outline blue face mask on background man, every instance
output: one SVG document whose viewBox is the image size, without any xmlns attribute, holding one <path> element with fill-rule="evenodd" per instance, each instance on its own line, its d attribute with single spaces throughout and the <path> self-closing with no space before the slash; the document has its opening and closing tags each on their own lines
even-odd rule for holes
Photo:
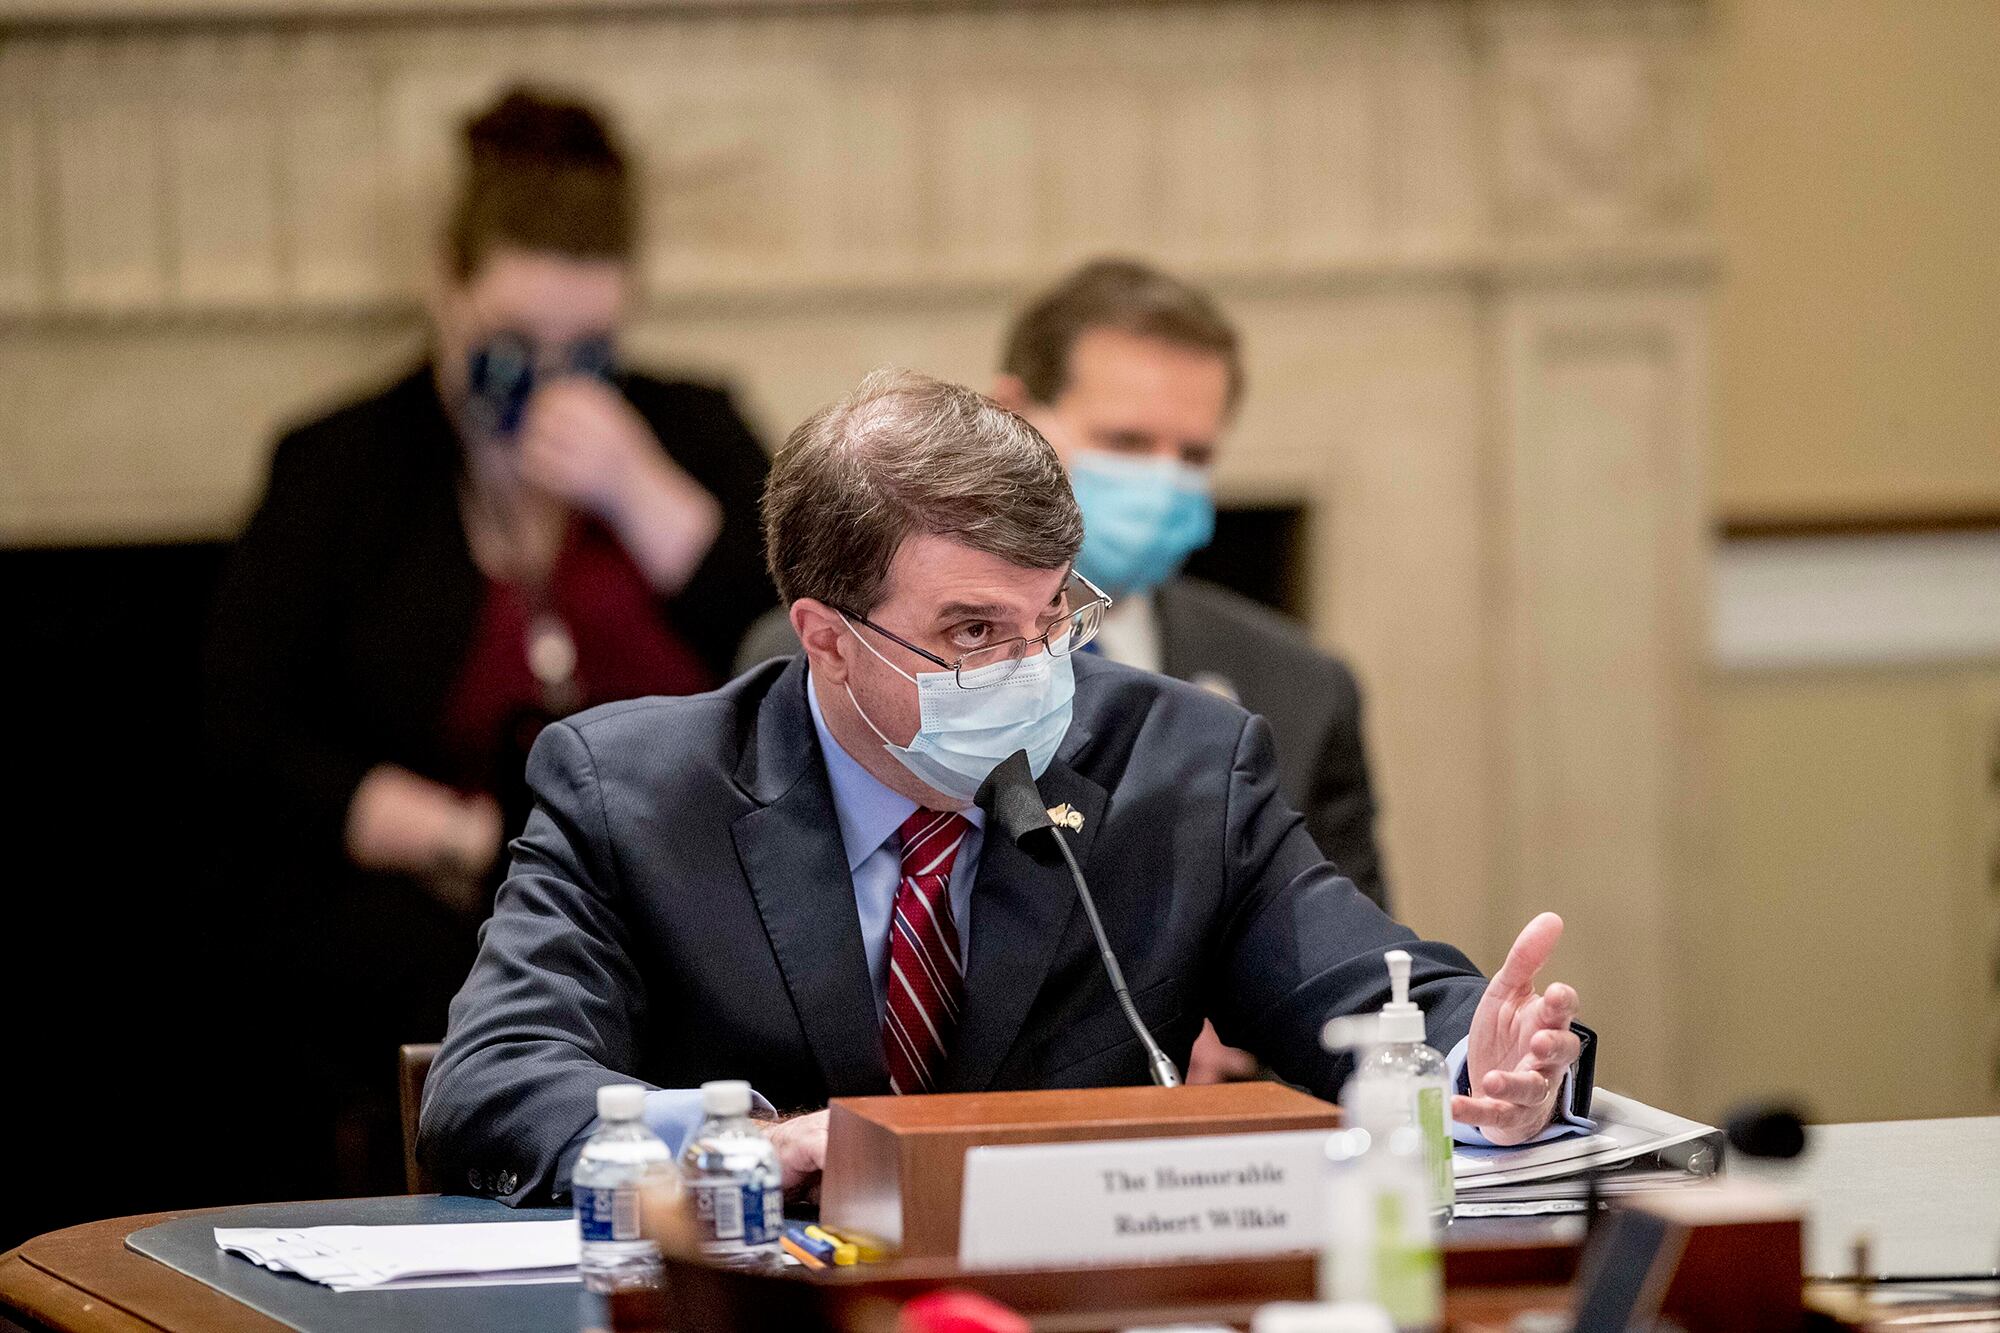
<svg viewBox="0 0 2000 1333">
<path fill-rule="evenodd" d="M 1209 472 L 1172 459 L 1131 457 L 1101 450 L 1079 450 L 1071 459 L 1070 482 L 1084 521 L 1085 536 L 1076 567 L 1090 579 L 1115 597 L 1147 592 L 1174 576 L 1189 556 L 1213 538 L 1215 515 Z"/>
</svg>

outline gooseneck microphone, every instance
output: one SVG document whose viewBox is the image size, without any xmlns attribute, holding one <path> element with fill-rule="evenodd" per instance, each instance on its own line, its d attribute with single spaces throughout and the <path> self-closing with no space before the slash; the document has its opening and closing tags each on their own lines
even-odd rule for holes
<svg viewBox="0 0 2000 1333">
<path fill-rule="evenodd" d="M 1131 999 L 1122 971 L 1105 933 L 1090 890 L 1070 847 L 1041 800 L 1024 750 L 1017 750 L 993 771 L 979 789 L 974 800 L 998 829 L 1030 855 L 1047 862 L 1046 854 L 1038 850 L 1052 844 L 1068 868 L 1097 943 L 1104 970 L 1125 1017 L 1147 1053 L 1153 1083 L 1163 1087 L 1179 1087 L 1182 1082 L 1181 1074 L 1147 1029 Z"/>
</svg>

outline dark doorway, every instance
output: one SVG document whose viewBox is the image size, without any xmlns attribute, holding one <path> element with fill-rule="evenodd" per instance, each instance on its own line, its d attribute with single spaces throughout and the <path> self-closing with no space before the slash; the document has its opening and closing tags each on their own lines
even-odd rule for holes
<svg viewBox="0 0 2000 1333">
<path fill-rule="evenodd" d="M 1307 557 L 1308 513 L 1302 505 L 1259 505 L 1219 508 L 1213 542 L 1190 558 L 1185 572 L 1230 588 L 1302 622 L 1309 613 L 1311 595 Z"/>
</svg>

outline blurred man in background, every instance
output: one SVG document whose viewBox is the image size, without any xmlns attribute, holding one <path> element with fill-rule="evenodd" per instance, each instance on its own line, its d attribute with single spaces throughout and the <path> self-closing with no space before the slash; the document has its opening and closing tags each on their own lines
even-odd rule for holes
<svg viewBox="0 0 2000 1333">
<path fill-rule="evenodd" d="M 993 397 L 1034 424 L 1063 457 L 1086 530 L 1077 569 L 1115 598 L 1094 648 L 1118 661 L 1203 685 L 1266 717 L 1276 739 L 1281 788 L 1324 854 L 1370 898 L 1387 908 L 1387 886 L 1373 830 L 1375 806 L 1367 771 L 1358 684 L 1344 663 L 1315 649 L 1295 623 L 1237 593 L 1179 572 L 1189 556 L 1214 536 L 1212 466 L 1244 390 L 1237 331 L 1203 291 L 1145 264 L 1108 258 L 1087 264 L 1032 301 L 1007 333 Z M 757 624 L 738 656 L 738 669 L 799 649 L 781 610 Z M 1210 1029 L 1195 1047 L 1193 1081 L 1245 1076 L 1254 1068 L 1248 1056 L 1219 1045 Z"/>
<path fill-rule="evenodd" d="M 1375 805 L 1367 773 L 1358 686 L 1346 665 L 1312 647 L 1296 624 L 1229 589 L 1179 573 L 1186 559 L 1214 536 L 1212 467 L 1244 389 L 1237 332 L 1204 292 L 1136 261 L 1102 260 L 1084 266 L 1029 304 L 1008 335 L 993 397 L 1035 425 L 1063 456 L 1086 525 L 1079 569 L 1116 599 L 1098 643 L 1105 656 L 1212 688 L 1270 720 L 1278 743 L 1281 784 L 1323 852 L 1375 902 L 1388 906 L 1387 889 L 1373 831 Z"/>
<path fill-rule="evenodd" d="M 402 1172 L 391 1062 L 397 1044 L 441 1036 L 449 997 L 469 966 L 507 837 L 526 819 L 525 754 L 545 723 L 601 701 L 706 690 L 722 678 L 745 625 L 776 598 L 763 569 L 757 511 L 767 458 L 723 391 L 624 370 L 617 345 L 634 299 L 638 228 L 634 184 L 612 131 L 591 107 L 559 97 L 515 90 L 469 123 L 462 186 L 440 254 L 428 359 L 388 387 L 296 430 L 279 442 L 264 498 L 232 557 L 218 599 L 207 661 L 208 723 L 217 768 L 246 830 L 230 869 L 245 912 L 264 923 L 292 1034 L 310 1032 L 303 1104 L 338 1107 L 333 1129 L 300 1133 L 337 1146 L 331 1179 L 294 1181 L 288 1191 L 394 1192 Z"/>
</svg>

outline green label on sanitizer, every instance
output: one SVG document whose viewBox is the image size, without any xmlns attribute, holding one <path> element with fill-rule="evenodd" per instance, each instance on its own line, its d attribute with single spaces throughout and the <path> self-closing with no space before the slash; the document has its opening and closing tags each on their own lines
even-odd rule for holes
<svg viewBox="0 0 2000 1333">
<path fill-rule="evenodd" d="M 1424 1149 L 1426 1164 L 1429 1169 L 1431 1201 L 1434 1207 L 1450 1204 L 1454 1196 L 1454 1182 L 1451 1144 L 1446 1125 L 1443 1089 L 1433 1086 L 1418 1089 L 1416 1101 L 1416 1118 Z"/>
<path fill-rule="evenodd" d="M 1403 1200 L 1389 1192 L 1378 1197 L 1376 1204 L 1377 1247 L 1375 1257 L 1376 1300 L 1399 1328 L 1427 1328 L 1436 1326 L 1441 1317 L 1441 1259 L 1435 1244 L 1430 1238 L 1428 1218 L 1407 1215 Z"/>
</svg>

